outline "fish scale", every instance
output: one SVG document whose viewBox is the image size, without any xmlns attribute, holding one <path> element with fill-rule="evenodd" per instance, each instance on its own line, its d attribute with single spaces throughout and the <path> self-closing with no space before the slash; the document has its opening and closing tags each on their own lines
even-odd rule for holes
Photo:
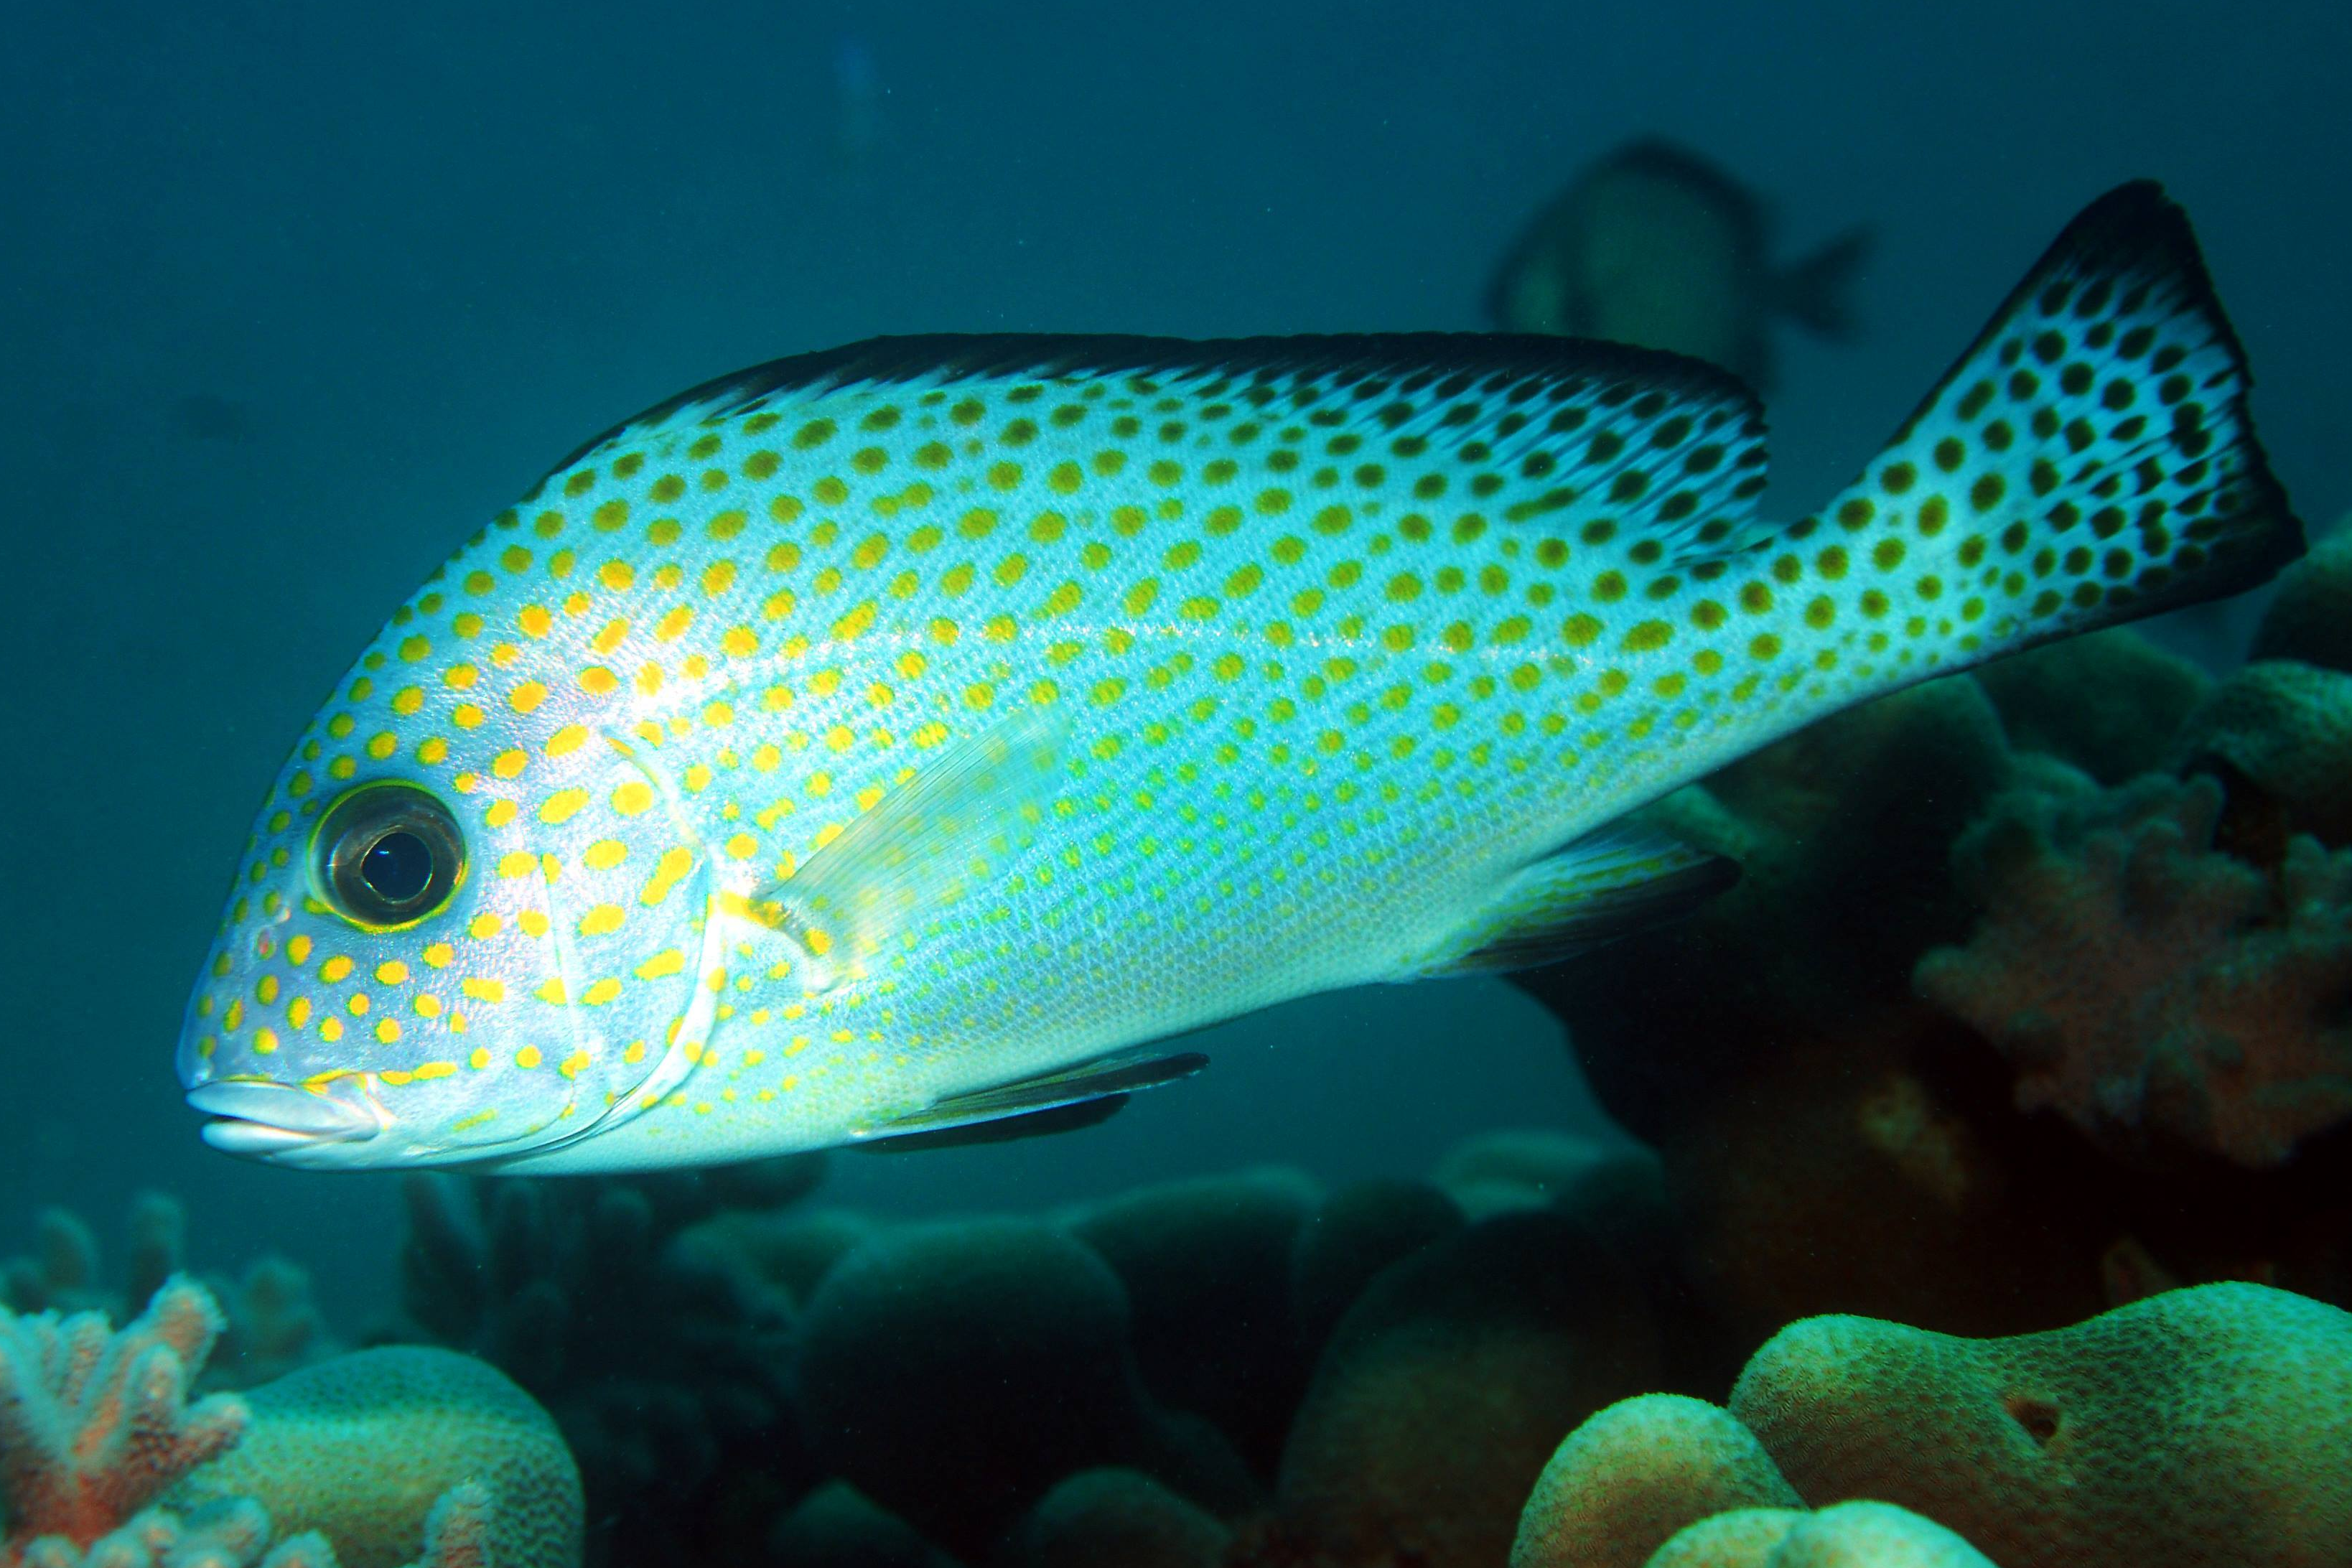
<svg viewBox="0 0 2352 1568">
<path fill-rule="evenodd" d="M 478 1160 L 562 1171 L 719 1160 L 1064 1103 L 1135 1083 L 1137 1050 L 1219 1018 L 1332 987 L 1544 961 L 1675 910 L 1723 880 L 1707 857 L 1605 824 L 1821 713 L 2000 652 L 2258 582 L 2300 549 L 2242 411 L 2243 366 L 2177 210 L 2134 185 L 2079 218 L 1884 453 L 1821 513 L 1776 528 L 1755 515 L 1766 463 L 1760 410 L 1738 383 L 1696 362 L 1603 344 L 1433 336 L 1236 341 L 1000 338 L 888 340 L 782 362 L 687 393 L 590 444 L 481 532 L 394 616 L 280 774 L 184 1035 L 180 1071 L 226 1146 L 316 1166 Z M 442 908 L 391 930 L 353 921 L 320 885 L 319 829 L 350 793 L 389 784 L 443 802 L 466 837 L 465 874 Z"/>
</svg>

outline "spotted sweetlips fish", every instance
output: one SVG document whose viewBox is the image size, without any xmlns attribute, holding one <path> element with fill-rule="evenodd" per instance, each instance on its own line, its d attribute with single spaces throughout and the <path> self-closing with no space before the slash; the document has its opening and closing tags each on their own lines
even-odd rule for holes
<svg viewBox="0 0 2352 1568">
<path fill-rule="evenodd" d="M 1199 1064 L 1185 1032 L 1307 993 L 1541 963 L 1677 912 L 1726 883 L 1725 862 L 1621 821 L 1633 809 L 1825 713 L 2036 643 L 2251 587 L 2301 552 L 2303 534 L 2251 431 L 2243 361 L 2179 210 L 2146 183 L 2116 190 L 2078 216 L 1862 476 L 1811 516 L 1764 521 L 1764 423 L 1748 389 L 1703 363 L 1618 345 L 1530 337 L 1407 335 L 1214 341 L 1023 336 L 891 338 L 774 363 L 690 390 L 589 444 L 474 537 L 396 611 L 296 744 L 261 810 L 179 1043 L 178 1070 L 217 1148 L 331 1169 L 465 1162 L 539 1172 L 683 1165 L 845 1142 L 1068 1124 Z"/>
</svg>

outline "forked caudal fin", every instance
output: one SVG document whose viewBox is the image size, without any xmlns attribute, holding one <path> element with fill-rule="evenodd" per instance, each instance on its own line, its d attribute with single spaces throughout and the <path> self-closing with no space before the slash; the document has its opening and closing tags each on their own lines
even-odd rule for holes
<svg viewBox="0 0 2352 1568">
<path fill-rule="evenodd" d="M 2250 379 L 2240 345 L 2216 299 L 2184 214 L 2151 182 L 2122 185 L 2085 209 L 2061 235 L 1956 365 L 1855 484 L 1777 540 L 1835 556 L 1844 605 L 1838 625 L 1881 628 L 1898 651 L 1877 669 L 1895 685 L 2041 642 L 2254 587 L 2303 552 L 2303 531 L 2269 469 L 2244 405 Z"/>
<path fill-rule="evenodd" d="M 1723 759 L 1843 707 L 2045 641 L 2253 587 L 2303 552 L 2303 532 L 2254 437 L 2244 401 L 2251 379 L 2182 213 L 2148 182 L 2111 191 L 2073 221 L 1868 469 L 1821 512 L 1783 528 L 1733 526 L 1715 537 L 1664 534 L 1671 564 L 1727 586 L 1745 608 L 1786 607 L 1790 618 L 1757 644 L 1805 647 L 1808 667 L 1785 678 L 1769 710 L 1716 753 Z M 1690 908 L 1727 880 L 1723 864 L 1647 838 L 1590 835 L 1522 868 L 1475 918 L 1416 966 L 1419 973 L 1520 967 L 1565 956 Z"/>
</svg>

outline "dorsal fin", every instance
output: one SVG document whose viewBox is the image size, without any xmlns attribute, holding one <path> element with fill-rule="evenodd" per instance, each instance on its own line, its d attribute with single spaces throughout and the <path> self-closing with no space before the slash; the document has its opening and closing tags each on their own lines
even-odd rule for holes
<svg viewBox="0 0 2352 1568">
<path fill-rule="evenodd" d="M 951 392 L 961 385 L 1070 387 L 1109 380 L 1134 395 L 1180 395 L 1195 407 L 1224 404 L 1234 417 L 1294 420 L 1360 440 L 1370 456 L 1422 447 L 1475 456 L 1482 468 L 1516 470 L 1507 489 L 1486 503 L 1498 519 L 1573 531 L 1597 524 L 1656 541 L 1675 559 L 1719 552 L 1753 536 L 1768 458 L 1761 407 L 1744 384 L 1711 364 L 1675 354 L 1601 342 L 1529 335 L 1417 333 L 1279 337 L 1199 341 L 1129 336 L 958 335 L 883 338 L 772 362 L 710 381 L 665 401 L 589 442 L 555 468 L 540 488 L 582 464 L 710 424 L 767 413 L 815 412 L 828 397 L 881 389 Z"/>
</svg>

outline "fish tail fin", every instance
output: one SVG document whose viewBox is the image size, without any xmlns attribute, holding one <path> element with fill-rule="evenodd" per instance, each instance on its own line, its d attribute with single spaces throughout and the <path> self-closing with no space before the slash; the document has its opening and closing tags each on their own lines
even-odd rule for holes
<svg viewBox="0 0 2352 1568">
<path fill-rule="evenodd" d="M 1772 284 L 1772 305 L 1819 335 L 1834 341 L 1855 336 L 1859 325 L 1851 303 L 1857 274 L 1873 246 L 1874 237 L 1868 228 L 1858 227 L 1843 233 L 1775 275 Z"/>
<path fill-rule="evenodd" d="M 2152 182 L 2122 185 L 2090 205 L 2064 230 L 1957 363 L 1854 483 L 1790 532 L 1838 561 L 1845 612 L 1835 620 L 1867 639 L 1883 684 L 1904 684 L 2046 641 L 2239 592 L 2262 584 L 2304 552 L 2304 531 L 2257 441 L 2245 404 L 2250 380 L 2242 352 L 2215 295 L 2185 216 Z"/>
</svg>

